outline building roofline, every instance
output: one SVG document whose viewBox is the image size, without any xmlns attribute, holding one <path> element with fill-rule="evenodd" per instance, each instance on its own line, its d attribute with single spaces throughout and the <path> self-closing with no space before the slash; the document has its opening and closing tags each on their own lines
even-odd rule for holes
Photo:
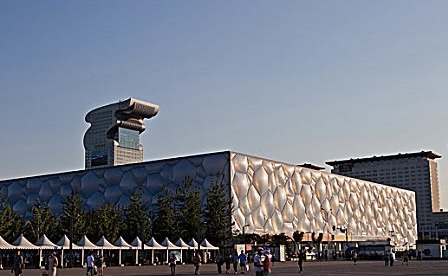
<svg viewBox="0 0 448 276">
<path fill-rule="evenodd" d="M 316 170 L 324 170 L 325 168 L 325 167 L 318 165 L 310 163 L 302 163 L 304 164 L 300 164 L 296 165 L 298 166 L 311 169 Z"/>
<path fill-rule="evenodd" d="M 381 161 L 397 159 L 409 158 L 420 157 L 425 157 L 431 159 L 441 158 L 442 156 L 439 154 L 432 151 L 424 151 L 422 150 L 421 152 L 407 153 L 399 153 L 394 155 L 376 156 L 363 158 L 359 158 L 353 159 L 354 158 L 343 160 L 338 160 L 325 162 L 327 165 L 334 166 L 342 164 L 353 163 L 361 163 L 366 162 Z"/>
<path fill-rule="evenodd" d="M 97 168 L 83 169 L 73 170 L 60 172 L 48 173 L 39 174 L 21 177 L 16 178 L 2 179 L 0 181 L 0 185 L 5 182 L 16 181 L 21 181 L 27 179 L 42 177 L 49 178 L 56 176 L 58 176 L 75 173 L 84 172 L 82 171 L 88 172 L 92 171 L 93 172 L 101 170 L 117 168 L 118 167 L 122 168 L 132 166 L 144 166 L 152 163 L 163 162 L 167 162 L 172 161 L 177 159 L 194 158 L 202 156 L 221 154 L 233 152 L 229 150 L 223 150 L 221 151 L 217 151 L 205 153 L 198 153 L 191 155 L 184 155 L 172 157 L 164 157 L 160 159 L 148 160 L 140 162 L 131 163 Z"/>
<path fill-rule="evenodd" d="M 162 157 L 159 159 L 147 160 L 140 162 L 125 164 L 114 166 L 101 167 L 99 168 L 82 169 L 65 171 L 61 172 L 45 173 L 15 178 L 0 179 L 0 185 L 3 183 L 13 181 L 21 181 L 27 179 L 42 177 L 45 178 L 50 178 L 56 176 L 58 176 L 86 171 L 86 172 L 90 171 L 94 172 L 100 170 L 110 169 L 118 167 L 140 166 L 144 166 L 148 165 L 152 163 L 163 162 L 168 162 L 173 161 L 178 159 L 193 158 L 204 156 L 214 155 L 219 154 L 237 154 L 244 155 L 248 157 L 257 158 L 262 159 L 268 161 L 275 162 L 291 166 L 304 167 L 316 170 L 320 170 L 321 167 L 314 165 L 316 168 L 309 167 L 303 166 L 308 163 L 306 163 L 303 165 L 297 165 L 290 163 L 279 161 L 272 159 L 266 158 L 259 156 L 243 153 L 226 149 L 228 150 L 220 150 L 208 152 L 189 154 L 191 155 L 181 155 L 170 157 Z"/>
</svg>

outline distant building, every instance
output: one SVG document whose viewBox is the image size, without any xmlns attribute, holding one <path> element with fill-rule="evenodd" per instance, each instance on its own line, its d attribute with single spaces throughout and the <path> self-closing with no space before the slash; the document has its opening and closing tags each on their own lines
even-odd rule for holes
<svg viewBox="0 0 448 276">
<path fill-rule="evenodd" d="M 448 239 L 448 212 L 444 212 L 442 208 L 439 212 L 434 212 L 433 215 L 435 224 L 436 232 L 436 237 L 435 235 L 436 240 L 439 239 Z"/>
<path fill-rule="evenodd" d="M 436 159 L 442 156 L 431 151 L 423 151 L 419 152 L 384 156 L 352 159 L 325 162 L 334 168 L 330 171 L 333 173 L 384 184 L 392 186 L 411 190 L 416 192 L 417 217 L 419 238 L 422 239 L 434 238 L 436 233 L 433 212 L 438 212 L 440 207 L 439 194 L 438 176 Z"/>
<path fill-rule="evenodd" d="M 316 170 L 324 170 L 325 168 L 325 167 L 318 165 L 310 163 L 304 163 L 302 164 L 298 164 L 297 166 L 311 169 Z"/>
<path fill-rule="evenodd" d="M 89 112 L 84 119 L 91 124 L 90 128 L 86 131 L 84 138 L 85 158 L 85 168 L 87 169 L 113 166 L 143 161 L 143 147 L 139 141 L 139 135 L 145 130 L 144 119 L 148 119 L 157 115 L 159 109 L 158 105 L 152 104 L 131 98 L 124 101 L 100 107 Z"/>
</svg>

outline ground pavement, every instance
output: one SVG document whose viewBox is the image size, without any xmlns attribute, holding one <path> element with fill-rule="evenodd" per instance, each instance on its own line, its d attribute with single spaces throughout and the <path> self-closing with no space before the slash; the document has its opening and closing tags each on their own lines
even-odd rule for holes
<svg viewBox="0 0 448 276">
<path fill-rule="evenodd" d="M 402 266 L 400 262 L 395 262 L 394 266 L 385 267 L 383 261 L 360 261 L 355 265 L 349 261 L 304 262 L 303 268 L 303 272 L 299 274 L 296 262 L 289 262 L 275 263 L 272 269 L 271 276 L 312 275 L 363 275 L 400 275 L 404 276 L 411 275 L 448 275 L 448 260 L 429 261 L 425 260 L 423 261 L 410 261 L 408 266 Z M 104 276 L 121 276 L 166 275 L 170 275 L 170 271 L 169 266 L 163 265 L 157 266 L 146 266 L 140 267 L 136 266 L 118 267 L 111 267 L 105 268 Z M 77 268 L 59 269 L 58 276 L 85 276 L 85 269 Z M 176 275 L 194 275 L 194 267 L 190 264 L 184 265 L 177 265 L 177 271 Z M 200 275 L 218 275 L 216 265 L 212 264 L 201 265 Z M 41 271 L 37 269 L 25 269 L 22 276 L 42 276 Z M 12 275 L 10 270 L 0 270 L 0 276 L 7 275 Z M 251 270 L 244 275 L 255 275 L 253 271 L 253 267 L 251 264 Z"/>
</svg>

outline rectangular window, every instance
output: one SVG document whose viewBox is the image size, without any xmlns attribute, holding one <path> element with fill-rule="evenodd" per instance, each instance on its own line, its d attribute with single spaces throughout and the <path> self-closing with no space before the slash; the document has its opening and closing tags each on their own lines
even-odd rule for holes
<svg viewBox="0 0 448 276">
<path fill-rule="evenodd" d="M 129 148 L 138 149 L 139 145 L 139 131 L 122 128 L 119 128 L 118 133 L 118 142 L 120 146 Z"/>
</svg>

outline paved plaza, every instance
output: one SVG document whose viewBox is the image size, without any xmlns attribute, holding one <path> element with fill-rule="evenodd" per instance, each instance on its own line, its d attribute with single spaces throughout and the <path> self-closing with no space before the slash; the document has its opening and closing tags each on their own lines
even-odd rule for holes
<svg viewBox="0 0 448 276">
<path fill-rule="evenodd" d="M 437 261 L 411 261 L 408 266 L 402 266 L 400 262 L 396 262 L 397 265 L 385 267 L 383 262 L 379 261 L 361 261 L 355 266 L 352 262 L 346 261 L 304 262 L 304 270 L 302 274 L 298 274 L 298 271 L 296 262 L 291 262 L 275 263 L 273 267 L 271 275 L 288 276 L 294 275 L 394 275 L 448 275 L 448 261 L 443 260 Z M 148 266 L 140 267 L 136 266 L 120 267 L 111 267 L 105 269 L 104 276 L 116 276 L 120 275 L 127 276 L 160 275 L 170 275 L 169 267 L 164 265 L 157 266 Z M 60 269 L 57 275 L 64 276 L 85 276 L 85 270 L 80 268 L 73 268 L 71 269 Z M 215 264 L 207 264 L 201 266 L 200 275 L 218 275 Z M 186 265 L 178 265 L 176 275 L 194 275 L 193 270 L 193 265 L 190 264 Z M 42 276 L 41 271 L 37 269 L 25 269 L 23 275 L 26 276 Z M 10 270 L 1 270 L 0 276 L 7 275 L 12 275 Z M 249 271 L 244 275 L 254 275 L 254 271 Z"/>
</svg>

